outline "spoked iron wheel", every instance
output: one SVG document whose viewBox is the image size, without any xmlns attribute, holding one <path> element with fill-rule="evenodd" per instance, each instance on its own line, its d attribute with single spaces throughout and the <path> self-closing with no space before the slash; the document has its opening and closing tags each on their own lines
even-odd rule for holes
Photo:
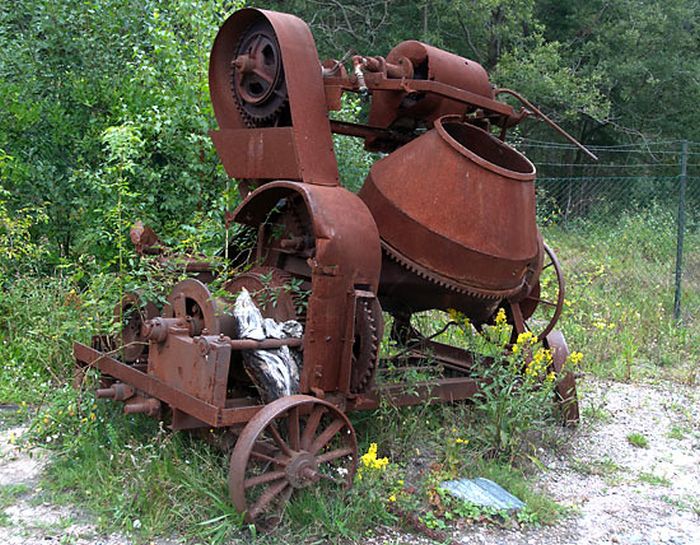
<svg viewBox="0 0 700 545">
<path fill-rule="evenodd" d="M 245 514 L 247 522 L 255 524 L 261 531 L 268 531 L 276 527 L 280 522 L 287 503 L 295 490 L 313 486 L 325 481 L 348 489 L 352 485 L 357 463 L 357 444 L 354 429 L 344 413 L 328 402 L 307 395 L 295 395 L 279 399 L 265 406 L 246 426 L 239 437 L 231 456 L 229 478 L 229 492 L 236 509 Z"/>
<path fill-rule="evenodd" d="M 565 293 L 564 279 L 559 262 L 553 250 L 544 243 L 544 262 L 538 281 L 528 295 L 518 303 L 522 316 L 524 329 L 531 332 L 540 340 L 544 340 L 553 329 L 559 318 L 563 309 Z"/>
</svg>

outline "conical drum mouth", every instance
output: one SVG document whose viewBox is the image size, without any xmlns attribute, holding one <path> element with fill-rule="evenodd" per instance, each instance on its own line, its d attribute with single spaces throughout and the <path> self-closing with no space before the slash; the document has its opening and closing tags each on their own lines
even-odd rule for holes
<svg viewBox="0 0 700 545">
<path fill-rule="evenodd" d="M 441 138 L 460 154 L 482 167 L 502 176 L 516 180 L 532 182 L 536 173 L 536 167 L 523 155 L 488 132 L 473 125 L 462 123 L 460 116 L 451 115 L 442 117 L 435 121 L 435 127 Z"/>
</svg>

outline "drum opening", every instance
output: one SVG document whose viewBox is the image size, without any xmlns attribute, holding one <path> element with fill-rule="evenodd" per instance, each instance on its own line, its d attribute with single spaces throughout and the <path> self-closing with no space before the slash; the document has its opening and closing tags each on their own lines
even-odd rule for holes
<svg viewBox="0 0 700 545">
<path fill-rule="evenodd" d="M 444 118 L 436 122 L 439 131 L 450 145 L 471 159 L 478 158 L 483 167 L 489 168 L 489 165 L 527 176 L 535 174 L 535 167 L 527 158 L 520 153 L 489 133 L 475 126 Z"/>
</svg>

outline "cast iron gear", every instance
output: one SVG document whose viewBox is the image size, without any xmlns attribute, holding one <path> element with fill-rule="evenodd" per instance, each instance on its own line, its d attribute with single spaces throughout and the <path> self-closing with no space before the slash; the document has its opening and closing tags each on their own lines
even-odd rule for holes
<svg viewBox="0 0 700 545">
<path fill-rule="evenodd" d="M 376 372 L 379 356 L 379 346 L 383 333 L 383 321 L 381 308 L 377 298 L 369 299 L 363 298 L 358 300 L 355 318 L 355 332 L 352 353 L 352 363 L 350 385 L 350 391 L 355 394 L 365 392 L 371 384 Z"/>
<path fill-rule="evenodd" d="M 269 22 L 265 20 L 254 23 L 243 33 L 236 47 L 231 64 L 231 86 L 235 104 L 246 126 L 251 128 L 258 127 L 275 126 L 288 105 L 288 97 L 280 47 L 273 28 Z"/>
</svg>

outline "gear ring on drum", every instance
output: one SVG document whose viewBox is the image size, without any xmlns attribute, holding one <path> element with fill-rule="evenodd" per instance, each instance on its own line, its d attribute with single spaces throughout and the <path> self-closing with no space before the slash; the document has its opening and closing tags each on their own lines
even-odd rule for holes
<svg viewBox="0 0 700 545">
<path fill-rule="evenodd" d="M 355 317 L 355 339 L 353 345 L 351 378 L 350 383 L 350 391 L 355 394 L 365 392 L 371 384 L 377 369 L 379 353 L 379 346 L 383 333 L 383 319 L 379 301 L 375 299 L 362 299 L 358 301 L 357 310 Z"/>
<path fill-rule="evenodd" d="M 236 105 L 247 127 L 274 126 L 288 102 L 286 84 L 280 47 L 273 28 L 267 21 L 260 21 L 253 24 L 244 32 L 239 41 L 231 65 L 232 70 L 231 79 L 232 92 Z"/>
</svg>

